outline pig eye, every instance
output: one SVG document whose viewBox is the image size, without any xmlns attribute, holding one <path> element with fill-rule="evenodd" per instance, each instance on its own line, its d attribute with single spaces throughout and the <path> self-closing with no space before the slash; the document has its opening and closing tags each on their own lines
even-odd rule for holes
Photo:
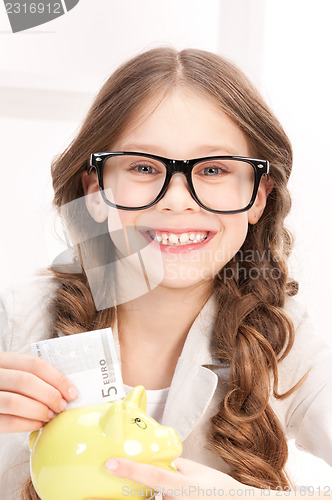
<svg viewBox="0 0 332 500">
<path fill-rule="evenodd" d="M 147 428 L 147 424 L 144 421 L 137 417 L 138 418 L 132 419 L 133 423 L 136 423 L 140 428 L 145 429 Z"/>
</svg>

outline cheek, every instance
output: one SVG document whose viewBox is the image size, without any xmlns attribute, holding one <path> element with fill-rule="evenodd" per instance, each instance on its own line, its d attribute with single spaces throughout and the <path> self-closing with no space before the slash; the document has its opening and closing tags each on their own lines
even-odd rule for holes
<svg viewBox="0 0 332 500">
<path fill-rule="evenodd" d="M 115 246 L 120 252 L 122 256 L 127 256 L 130 252 L 127 240 L 127 233 L 130 228 L 133 224 L 132 218 L 133 220 L 132 214 L 121 210 L 118 210 L 112 207 L 109 207 L 108 214 L 108 230 L 112 241 Z"/>
<path fill-rule="evenodd" d="M 127 227 L 135 226 L 135 219 L 136 217 L 133 212 L 122 210 L 117 209 L 112 207 L 107 207 L 109 208 L 108 213 L 108 226 L 110 233 L 115 231 L 122 230 Z"/>
<path fill-rule="evenodd" d="M 117 257 L 122 258 L 136 253 L 143 249 L 147 246 L 147 241 L 139 231 L 137 224 L 137 212 L 135 212 L 120 210 L 110 207 L 108 214 L 108 229 L 112 242 L 119 253 Z"/>
<path fill-rule="evenodd" d="M 236 254 L 242 246 L 246 238 L 248 230 L 248 220 L 247 213 L 240 213 L 242 214 L 237 214 L 222 216 L 221 224 L 223 229 L 214 242 L 215 256 L 215 261 L 219 262 L 221 267 L 227 264 Z"/>
</svg>

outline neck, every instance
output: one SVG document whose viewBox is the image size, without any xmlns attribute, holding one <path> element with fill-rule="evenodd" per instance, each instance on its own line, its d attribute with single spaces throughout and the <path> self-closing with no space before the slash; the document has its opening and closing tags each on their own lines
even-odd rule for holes
<svg viewBox="0 0 332 500">
<path fill-rule="evenodd" d="M 183 289 L 174 289 L 158 286 L 147 294 L 136 299 L 117 306 L 117 315 L 119 342 L 123 345 L 136 345 L 149 350 L 151 354 L 161 352 L 166 355 L 176 352 L 180 355 L 187 335 L 192 324 L 211 294 L 211 288 L 200 286 Z"/>
</svg>

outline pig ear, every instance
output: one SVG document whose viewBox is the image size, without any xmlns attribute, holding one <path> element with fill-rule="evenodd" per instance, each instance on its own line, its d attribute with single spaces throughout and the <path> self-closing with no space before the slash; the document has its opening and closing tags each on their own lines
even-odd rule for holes
<svg viewBox="0 0 332 500">
<path fill-rule="evenodd" d="M 113 441 L 117 444 L 123 443 L 124 439 L 124 431 L 123 406 L 123 400 L 117 400 L 109 404 L 111 406 L 109 408 L 102 416 L 100 420 L 100 426 L 103 431 L 106 435 L 110 436 Z"/>
<path fill-rule="evenodd" d="M 138 408 L 145 412 L 146 412 L 147 408 L 147 403 L 146 392 L 144 386 L 140 385 L 138 385 L 133 388 L 127 395 L 123 400 L 124 407 L 129 409 L 130 408 Z"/>
</svg>

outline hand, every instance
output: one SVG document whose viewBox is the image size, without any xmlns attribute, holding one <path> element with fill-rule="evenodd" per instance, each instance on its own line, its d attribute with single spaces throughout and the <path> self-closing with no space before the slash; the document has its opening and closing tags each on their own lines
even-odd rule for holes
<svg viewBox="0 0 332 500">
<path fill-rule="evenodd" d="M 0 352 L 0 433 L 25 432 L 37 430 L 57 414 L 64 410 L 68 401 L 74 400 L 78 395 L 77 390 L 66 376 L 44 360 L 30 356 L 11 352 Z"/>
<path fill-rule="evenodd" d="M 180 498 L 189 496 L 193 500 L 201 500 L 203 496 L 229 496 L 229 490 L 233 488 L 235 491 L 233 497 L 237 497 L 237 489 L 250 488 L 237 481 L 230 476 L 217 470 L 188 459 L 178 457 L 174 462 L 178 470 L 177 472 L 168 471 L 156 466 L 145 464 L 122 458 L 115 459 L 119 467 L 115 470 L 111 470 L 106 466 L 110 473 L 118 477 L 124 477 L 145 485 L 148 489 L 150 488 L 162 493 L 165 500 L 178 500 Z M 135 496 L 134 493 L 127 489 L 126 494 L 130 497 Z M 91 500 L 99 500 L 97 499 L 88 499 Z"/>
</svg>

